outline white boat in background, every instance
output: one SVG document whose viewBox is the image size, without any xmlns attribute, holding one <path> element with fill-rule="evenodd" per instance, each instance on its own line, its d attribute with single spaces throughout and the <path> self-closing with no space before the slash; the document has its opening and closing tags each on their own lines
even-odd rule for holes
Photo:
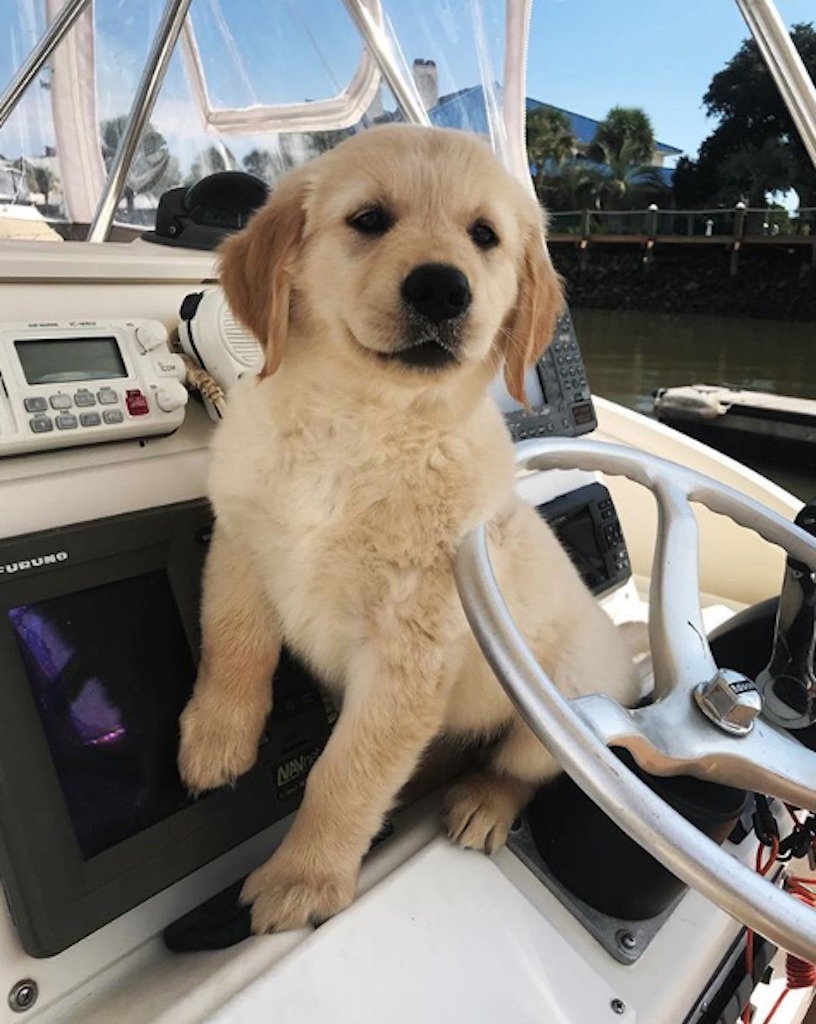
<svg viewBox="0 0 816 1024">
<path fill-rule="evenodd" d="M 0 240 L 37 241 L 41 240 L 60 241 L 61 237 L 50 225 L 35 206 L 27 204 L 0 203 Z"/>
<path fill-rule="evenodd" d="M 648 620 L 652 654 L 641 662 L 649 704 L 631 712 L 600 696 L 567 703 L 522 651 L 493 588 L 478 532 L 464 539 L 455 569 L 460 595 L 483 650 L 530 725 L 595 804 L 568 787 L 538 798 L 506 848 L 491 857 L 455 848 L 440 831 L 440 791 L 431 784 L 395 812 L 390 830 L 365 858 L 355 903 L 318 929 L 252 937 L 235 886 L 279 845 L 335 720 L 302 667 L 283 661 L 258 763 L 235 784 L 193 802 L 176 774 L 176 723 L 196 670 L 200 573 L 213 522 L 206 498 L 208 450 L 229 382 L 256 366 L 258 343 L 236 322 L 217 287 L 218 261 L 206 242 L 241 227 L 249 213 L 247 177 L 202 178 L 206 171 L 252 167 L 269 181 L 343 136 L 390 119 L 431 125 L 458 106 L 438 94 L 479 99 L 457 127 L 481 131 L 514 174 L 530 181 L 524 141 L 525 67 L 531 3 L 519 0 L 414 3 L 380 0 L 314 0 L 273 5 L 166 0 L 162 14 L 148 1 L 30 0 L 11 15 L 14 26 L 36 13 L 43 33 L 0 96 L 0 139 L 28 101 L 35 107 L 28 124 L 51 126 L 67 221 L 66 242 L 4 238 L 0 214 L 0 855 L 0 1024 L 247 1024 L 490 1023 L 504 1019 L 545 1024 L 734 1024 L 750 998 L 764 1012 L 786 987 L 783 950 L 816 962 L 816 910 L 783 889 L 797 862 L 783 860 L 768 880 L 754 870 L 763 846 L 807 854 L 816 810 L 813 653 L 816 523 L 793 496 L 739 463 L 653 420 L 591 395 L 569 312 L 561 318 L 546 357 L 527 374 L 531 409 L 520 409 L 498 381 L 494 391 L 518 448 L 518 492 L 545 515 L 613 620 Z M 816 94 L 770 0 L 738 1 L 816 161 Z M 739 798 L 710 830 L 722 847 L 697 828 L 680 787 L 715 780 Z M 801 1024 L 813 994 L 805 987 L 788 995 L 774 1024 Z M 141 237 L 147 201 L 158 206 L 154 240 Z M 773 796 L 759 803 L 759 838 L 743 795 Z M 553 838 L 562 841 L 560 874 L 546 849 Z M 637 771 L 623 770 L 611 747 L 627 750 Z M 773 962 L 772 984 L 758 983 Z"/>
<path fill-rule="evenodd" d="M 776 394 L 727 385 L 694 384 L 682 386 L 661 388 L 655 393 L 654 410 L 660 421 L 682 430 L 693 426 L 736 434 L 810 444 L 816 443 L 816 400 Z M 716 444 L 716 438 L 709 432 L 708 436 Z"/>
</svg>

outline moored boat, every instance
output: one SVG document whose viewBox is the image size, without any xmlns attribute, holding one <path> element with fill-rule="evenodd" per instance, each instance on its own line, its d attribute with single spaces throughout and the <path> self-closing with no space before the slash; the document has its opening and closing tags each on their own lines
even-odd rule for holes
<svg viewBox="0 0 816 1024">
<path fill-rule="evenodd" d="M 710 431 L 812 445 L 816 440 L 816 400 L 753 390 L 729 385 L 694 384 L 681 386 L 660 388 L 654 396 L 654 412 L 662 422 L 683 429 L 691 427 L 706 428 Z"/>
</svg>

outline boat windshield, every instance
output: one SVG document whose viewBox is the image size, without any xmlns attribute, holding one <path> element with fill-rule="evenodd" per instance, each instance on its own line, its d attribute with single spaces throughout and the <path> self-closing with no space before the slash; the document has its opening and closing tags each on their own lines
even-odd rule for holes
<svg viewBox="0 0 816 1024">
<path fill-rule="evenodd" d="M 148 0 L 109 0 L 88 4 L 20 98 L 0 130 L 0 202 L 38 212 L 50 228 L 36 237 L 85 238 L 106 199 L 106 183 L 128 130 L 129 115 L 163 32 L 170 57 L 148 118 L 112 201 L 113 239 L 128 240 L 154 224 L 159 197 L 170 188 L 192 184 L 214 171 L 233 169 L 248 171 L 269 182 L 355 131 L 393 120 L 418 120 L 480 132 L 504 155 L 507 148 L 504 120 L 506 13 L 504 0 L 458 0 L 422 5 L 405 0 L 342 2 L 338 0 L 271 0 L 263 4 L 240 4 L 219 0 L 161 4 Z M 5 30 L 0 38 L 0 86 L 11 80 L 47 28 L 70 7 L 83 7 L 69 0 L 0 0 Z M 509 4 L 519 10 L 511 77 L 521 72 L 526 4 Z M 189 5 L 187 17 L 168 27 L 167 16 L 172 7 L 180 16 Z M 158 66 L 152 84 L 162 77 Z"/>
</svg>

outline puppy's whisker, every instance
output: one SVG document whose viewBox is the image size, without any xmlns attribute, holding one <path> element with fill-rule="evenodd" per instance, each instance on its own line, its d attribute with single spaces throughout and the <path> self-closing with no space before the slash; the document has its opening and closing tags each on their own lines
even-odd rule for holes
<svg viewBox="0 0 816 1024">
<path fill-rule="evenodd" d="M 514 350 L 523 355 L 525 351 L 525 346 L 523 340 L 518 337 L 512 330 L 501 326 L 498 331 L 509 341 L 508 352 Z"/>
</svg>

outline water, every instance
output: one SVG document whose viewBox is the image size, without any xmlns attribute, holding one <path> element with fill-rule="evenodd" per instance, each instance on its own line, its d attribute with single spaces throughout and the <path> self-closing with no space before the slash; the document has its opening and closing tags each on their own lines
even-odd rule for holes
<svg viewBox="0 0 816 1024">
<path fill-rule="evenodd" d="M 811 323 L 580 309 L 571 310 L 594 393 L 651 416 L 654 390 L 661 387 L 695 383 L 723 383 L 816 400 L 816 326 Z M 816 495 L 816 451 L 781 446 L 779 441 L 770 441 L 763 446 L 753 439 L 734 441 L 727 452 L 805 500 Z"/>
</svg>

